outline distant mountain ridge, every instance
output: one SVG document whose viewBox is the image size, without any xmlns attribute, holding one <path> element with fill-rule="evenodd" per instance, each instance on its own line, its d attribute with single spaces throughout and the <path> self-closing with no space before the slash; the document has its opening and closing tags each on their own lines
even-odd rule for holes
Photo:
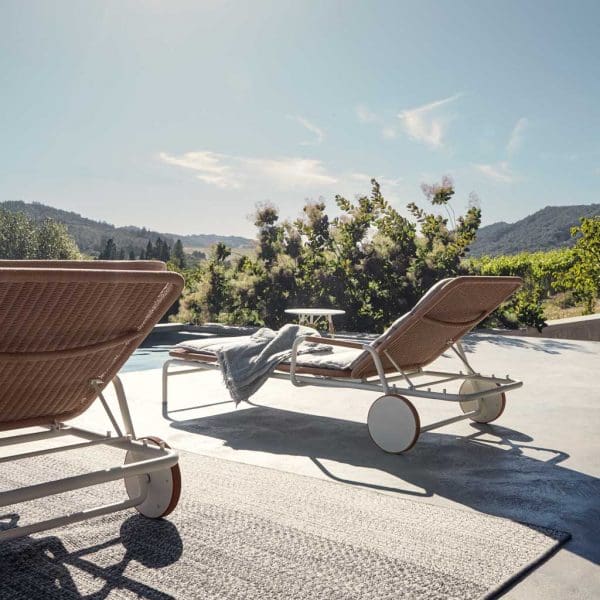
<svg viewBox="0 0 600 600">
<path fill-rule="evenodd" d="M 149 239 L 154 244 L 159 237 L 172 246 L 176 240 L 180 239 L 186 248 L 206 248 L 220 242 L 234 248 L 251 248 L 256 244 L 253 240 L 239 236 L 227 236 L 212 234 L 181 235 L 172 233 L 159 232 L 142 227 L 132 226 L 117 227 L 104 221 L 98 221 L 84 217 L 77 213 L 56 208 L 39 203 L 28 203 L 21 201 L 0 201 L 0 208 L 13 212 L 22 212 L 37 221 L 49 218 L 64 224 L 82 252 L 95 256 L 102 250 L 108 239 L 113 239 L 118 248 L 133 249 L 137 255 L 145 249 Z M 471 245 L 471 256 L 510 254 L 526 251 L 548 250 L 573 245 L 573 240 L 570 235 L 570 228 L 578 224 L 581 217 L 600 216 L 600 204 L 546 207 L 514 223 L 499 222 L 479 228 L 476 241 Z"/>
<path fill-rule="evenodd" d="M 82 252 L 96 256 L 102 249 L 108 239 L 113 239 L 118 248 L 131 249 L 137 254 L 144 249 L 150 239 L 154 244 L 159 237 L 171 245 L 178 239 L 182 240 L 183 247 L 206 248 L 221 241 L 233 248 L 253 247 L 254 242 L 250 239 L 238 236 L 224 236 L 213 234 L 205 234 L 183 235 L 168 233 L 163 233 L 134 226 L 117 227 L 106 222 L 93 220 L 82 216 L 77 213 L 59 209 L 39 203 L 28 203 L 21 201 L 5 201 L 0 203 L 0 208 L 13 212 L 23 212 L 33 219 L 39 221 L 49 218 L 64 224 Z"/>
<path fill-rule="evenodd" d="M 477 239 L 471 246 L 470 256 L 513 254 L 524 251 L 541 251 L 570 246 L 575 242 L 570 234 L 570 228 L 579 224 L 581 217 L 600 216 L 600 203 L 589 205 L 557 206 L 548 206 L 514 223 L 499 222 L 480 228 L 477 234 Z"/>
</svg>

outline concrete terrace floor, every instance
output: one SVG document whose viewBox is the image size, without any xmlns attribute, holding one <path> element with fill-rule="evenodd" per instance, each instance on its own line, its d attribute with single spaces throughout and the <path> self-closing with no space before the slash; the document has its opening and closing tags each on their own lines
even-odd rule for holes
<svg viewBox="0 0 600 600">
<path fill-rule="evenodd" d="M 247 403 L 235 409 L 216 371 L 170 378 L 170 413 L 161 413 L 161 374 L 159 370 L 125 373 L 123 379 L 130 401 L 138 436 L 151 434 L 160 436 L 179 449 L 341 482 L 419 501 L 486 513 L 568 531 L 573 535 L 565 547 L 507 592 L 507 599 L 600 598 L 600 385 L 600 343 L 475 334 L 465 344 L 474 367 L 483 372 L 523 379 L 525 386 L 508 394 L 507 408 L 497 424 L 483 426 L 464 421 L 422 435 L 413 450 L 400 456 L 383 454 L 370 440 L 365 424 L 368 408 L 377 395 L 369 392 L 292 386 L 288 381 L 271 380 Z M 456 404 L 414 399 L 423 424 L 458 414 Z M 101 407 L 95 406 L 77 421 L 90 427 L 104 429 Z M 450 357 L 443 357 L 435 365 L 449 367 Z"/>
</svg>

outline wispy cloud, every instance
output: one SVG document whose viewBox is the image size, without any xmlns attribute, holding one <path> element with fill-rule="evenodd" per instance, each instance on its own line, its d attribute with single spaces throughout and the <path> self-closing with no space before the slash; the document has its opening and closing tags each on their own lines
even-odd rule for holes
<svg viewBox="0 0 600 600">
<path fill-rule="evenodd" d="M 508 141 L 506 150 L 509 155 L 515 153 L 520 147 L 523 141 L 524 133 L 528 126 L 528 121 L 526 117 L 521 117 L 516 123 L 511 133 Z"/>
<path fill-rule="evenodd" d="M 394 179 L 389 178 L 382 175 L 378 176 L 374 176 L 359 172 L 354 172 L 349 174 L 349 179 L 355 181 L 365 184 L 370 184 L 371 179 L 374 177 L 382 187 L 387 189 L 392 188 L 398 187 L 403 182 L 403 178 L 399 177 Z"/>
<path fill-rule="evenodd" d="M 346 170 L 334 171 L 328 168 L 322 161 L 311 158 L 285 157 L 252 157 L 231 155 L 202 150 L 175 155 L 164 152 L 158 153 L 158 158 L 162 162 L 185 170 L 204 183 L 224 190 L 244 190 L 237 193 L 252 193 L 259 190 L 261 194 L 279 191 L 283 194 L 288 191 L 309 196 L 324 194 L 339 193 L 348 197 L 361 193 L 367 193 L 370 188 L 370 182 L 373 175 L 381 185 L 389 200 L 393 200 L 404 182 L 401 177 L 388 177 L 382 174 L 374 175 L 358 171 Z"/>
<path fill-rule="evenodd" d="M 321 161 L 315 159 L 295 158 L 276 158 L 272 159 L 256 158 L 246 158 L 240 159 L 241 165 L 244 169 L 254 170 L 267 178 L 277 182 L 283 185 L 293 184 L 294 186 L 299 185 L 330 185 L 337 182 L 337 178 L 328 173 Z"/>
<path fill-rule="evenodd" d="M 441 108 L 453 102 L 459 98 L 462 94 L 455 94 L 455 95 L 420 106 L 415 108 L 402 111 L 398 115 L 402 123 L 407 134 L 413 139 L 434 148 L 439 148 L 443 146 L 447 125 L 450 119 L 440 111 Z"/>
<path fill-rule="evenodd" d="M 355 107 L 356 115 L 360 123 L 381 126 L 381 136 L 385 139 L 395 139 L 398 135 L 399 125 L 396 123 L 390 124 L 387 117 L 379 115 L 372 111 L 365 104 L 360 104 Z"/>
<path fill-rule="evenodd" d="M 496 181 L 507 183 L 514 183 L 520 179 L 517 175 L 512 172 L 507 161 L 503 161 L 493 164 L 478 164 L 474 165 L 476 169 L 487 177 Z"/>
<path fill-rule="evenodd" d="M 324 134 L 323 130 L 307 119 L 301 116 L 293 115 L 288 115 L 288 118 L 297 122 L 310 132 L 316 137 L 312 140 L 300 142 L 301 145 L 317 145 L 321 144 L 324 138 Z"/>
<path fill-rule="evenodd" d="M 172 155 L 162 152 L 159 155 L 160 160 L 168 164 L 192 170 L 196 172 L 196 177 L 200 180 L 221 188 L 239 188 L 240 186 L 236 180 L 236 176 L 231 167 L 227 163 L 226 156 L 221 154 L 205 151 L 190 152 L 177 156 Z"/>
<path fill-rule="evenodd" d="M 360 104 L 355 107 L 355 111 L 358 119 L 361 123 L 371 123 L 376 122 L 379 120 L 378 116 L 367 107 L 363 104 Z"/>
<path fill-rule="evenodd" d="M 163 152 L 159 153 L 159 159 L 165 163 L 193 171 L 197 179 L 223 189 L 239 189 L 253 183 L 267 183 L 281 187 L 303 187 L 328 186 L 338 182 L 338 178 L 328 173 L 321 161 L 314 159 L 288 157 L 266 158 L 243 157 L 204 151 L 186 153 L 179 155 L 173 155 Z"/>
</svg>

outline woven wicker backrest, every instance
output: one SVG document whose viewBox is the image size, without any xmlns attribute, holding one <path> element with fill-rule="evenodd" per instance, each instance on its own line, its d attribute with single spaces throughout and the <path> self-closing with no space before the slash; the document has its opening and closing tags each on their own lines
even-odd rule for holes
<svg viewBox="0 0 600 600">
<path fill-rule="evenodd" d="M 61 269 L 70 268 L 74 269 L 127 270 L 139 270 L 166 271 L 166 265 L 164 262 L 155 260 L 45 260 L 10 260 L 2 259 L 0 262 L 0 268 L 5 268 L 9 267 L 18 268 L 56 268 Z"/>
<path fill-rule="evenodd" d="M 123 270 L 123 263 L 112 263 L 108 269 L 82 269 L 70 262 L 65 268 L 19 268 L 0 266 L 0 429 L 47 424 L 72 418 L 86 410 L 97 396 L 89 381 L 95 379 L 109 383 L 131 354 L 180 294 L 183 284 L 182 276 L 164 270 L 163 266 L 155 263 L 153 269 Z"/>
<path fill-rule="evenodd" d="M 371 344 L 376 348 L 386 370 L 394 367 L 394 363 L 405 370 L 409 370 L 423 367 L 437 358 L 450 347 L 453 342 L 459 340 L 474 327 L 492 312 L 516 290 L 521 286 L 522 280 L 517 277 L 487 277 L 466 276 L 443 280 L 435 285 L 410 312 L 399 319 L 383 334 Z M 364 352 L 352 363 L 352 377 L 361 378 L 377 374 L 370 353 Z"/>
</svg>

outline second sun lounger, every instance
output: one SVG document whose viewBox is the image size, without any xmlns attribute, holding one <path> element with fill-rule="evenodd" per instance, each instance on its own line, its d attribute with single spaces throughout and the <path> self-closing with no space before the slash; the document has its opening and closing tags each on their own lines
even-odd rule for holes
<svg viewBox="0 0 600 600">
<path fill-rule="evenodd" d="M 368 345 L 347 340 L 302 336 L 295 341 L 290 362 L 279 365 L 271 377 L 290 380 L 293 385 L 359 389 L 383 393 L 370 407 L 367 421 L 368 429 L 373 441 L 386 452 L 400 453 L 412 448 L 421 433 L 465 419 L 487 424 L 502 415 L 506 401 L 505 393 L 521 386 L 523 382 L 493 375 L 482 375 L 470 365 L 460 340 L 520 287 L 522 280 L 517 277 L 488 277 L 466 276 L 442 280 L 433 286 L 414 308 L 391 325 L 388 330 Z M 163 411 L 167 411 L 168 378 L 174 375 L 218 368 L 214 348 L 232 341 L 222 339 L 199 342 L 196 348 L 175 347 L 163 368 Z M 458 403 L 463 414 L 422 427 L 417 410 L 407 397 L 436 399 Z M 465 371 L 453 372 L 426 370 L 427 366 L 448 350 L 452 351 L 464 366 Z M 325 343 L 344 350 L 332 355 L 298 354 L 299 347 L 306 342 Z M 458 391 L 448 392 L 445 385 L 461 381 Z"/>
</svg>

